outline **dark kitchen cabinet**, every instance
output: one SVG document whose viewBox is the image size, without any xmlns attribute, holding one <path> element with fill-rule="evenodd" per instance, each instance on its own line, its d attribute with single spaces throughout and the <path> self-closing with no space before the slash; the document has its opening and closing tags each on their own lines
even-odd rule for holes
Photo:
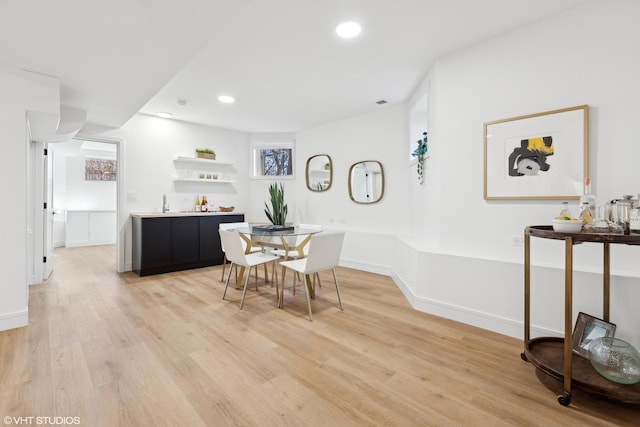
<svg viewBox="0 0 640 427">
<path fill-rule="evenodd" d="M 220 223 L 244 222 L 244 214 L 234 214 L 218 215 L 204 214 L 202 215 L 172 216 L 142 216 L 132 215 L 132 268 L 134 272 L 141 276 L 210 266 L 222 264 L 224 256 L 222 250 L 218 231 Z"/>
</svg>

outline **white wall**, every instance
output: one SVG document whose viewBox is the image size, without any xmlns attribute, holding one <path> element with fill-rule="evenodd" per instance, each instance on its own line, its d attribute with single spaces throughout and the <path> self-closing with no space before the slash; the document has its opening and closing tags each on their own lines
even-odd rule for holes
<svg viewBox="0 0 640 427">
<path fill-rule="evenodd" d="M 424 309 L 515 336 L 522 337 L 522 248 L 511 246 L 511 236 L 521 235 L 526 224 L 548 224 L 558 210 L 559 201 L 484 201 L 483 196 L 483 122 L 584 104 L 590 104 L 590 168 L 594 191 L 600 202 L 640 192 L 638 159 L 640 155 L 635 126 L 640 113 L 638 76 L 640 72 L 640 56 L 635 55 L 640 34 L 637 19 L 640 14 L 640 2 L 626 0 L 606 2 L 592 2 L 578 9 L 440 59 L 428 77 L 429 99 L 430 154 L 424 188 L 413 188 L 409 209 L 413 212 L 412 229 L 418 230 L 419 238 L 399 243 L 394 264 L 395 278 L 415 305 Z M 562 331 L 563 267 L 564 252 L 562 242 L 533 240 L 532 255 L 535 265 L 533 283 L 533 324 L 541 330 Z M 612 293 L 611 320 L 618 325 L 617 335 L 640 346 L 640 313 L 637 309 L 640 287 L 629 285 L 640 273 L 638 247 L 615 246 L 612 250 Z M 574 248 L 575 269 L 584 273 L 576 274 L 574 292 L 574 318 L 579 310 L 601 316 L 601 247 L 587 243 Z M 577 200 L 570 204 L 577 214 Z"/>
<path fill-rule="evenodd" d="M 245 133 L 180 122 L 141 114 L 137 114 L 119 130 L 111 132 L 107 136 L 123 139 L 124 155 L 126 162 L 123 167 L 126 199 L 120 208 L 119 229 L 124 235 L 123 253 L 118 255 L 124 259 L 124 270 L 131 270 L 131 233 L 129 216 L 131 212 L 157 212 L 162 210 L 162 197 L 166 193 L 171 211 L 179 211 L 191 208 L 197 196 L 207 195 L 210 207 L 234 205 L 237 212 L 246 212 L 250 203 L 248 184 L 248 135 Z M 195 148 L 210 148 L 216 150 L 217 160 L 234 163 L 233 167 L 225 170 L 229 177 L 237 180 L 231 184 L 215 183 L 186 183 L 172 181 L 178 175 L 174 158 L 178 156 L 195 157 Z"/>
<path fill-rule="evenodd" d="M 85 180 L 85 164 L 86 156 L 83 154 L 78 157 L 67 157 L 65 164 L 66 175 L 65 180 L 66 185 L 65 192 L 66 197 L 64 203 L 59 206 L 54 204 L 55 209 L 59 208 L 67 210 L 116 210 L 117 205 L 116 201 L 117 181 L 89 181 Z M 113 158 L 115 160 L 115 152 Z"/>
<path fill-rule="evenodd" d="M 295 208 L 294 218 L 296 222 L 321 224 L 328 228 L 347 230 L 341 261 L 342 265 L 386 274 L 390 272 L 393 236 L 409 232 L 408 191 L 406 172 L 408 161 L 408 112 L 405 105 L 383 107 L 365 115 L 296 133 L 297 160 L 299 178 L 294 182 Z M 354 203 L 349 197 L 348 184 L 348 172 L 351 165 L 362 160 L 378 160 L 383 164 L 385 184 L 384 195 L 380 202 L 368 205 Z M 328 154 L 332 159 L 334 171 L 332 187 L 326 192 L 312 192 L 307 189 L 304 175 L 307 158 L 317 154 Z"/>
<path fill-rule="evenodd" d="M 0 91 L 3 95 L 0 105 L 0 140 L 2 144 L 4 158 L 11 161 L 4 161 L 0 173 L 0 179 L 4 200 L 11 203 L 13 209 L 2 209 L 0 215 L 3 226 L 3 238 L 0 244 L 0 269 L 3 273 L 0 283 L 0 330 L 26 325 L 28 317 L 26 249 L 27 214 L 27 182 L 26 178 L 27 162 L 27 139 L 25 113 L 21 79 L 15 76 L 3 73 L 0 68 Z"/>
<path fill-rule="evenodd" d="M 0 169 L 0 178 L 3 203 L 0 213 L 0 221 L 3 225 L 2 238 L 0 242 L 0 269 L 2 276 L 0 283 L 0 331 L 27 325 L 28 321 L 28 271 L 33 269 L 35 245 L 32 232 L 35 224 L 34 183 L 29 178 L 31 171 L 29 160 L 29 138 L 27 120 L 27 112 L 54 113 L 59 104 L 56 94 L 60 84 L 56 79 L 0 66 L 0 142 L 3 154 L 3 163 Z"/>
</svg>

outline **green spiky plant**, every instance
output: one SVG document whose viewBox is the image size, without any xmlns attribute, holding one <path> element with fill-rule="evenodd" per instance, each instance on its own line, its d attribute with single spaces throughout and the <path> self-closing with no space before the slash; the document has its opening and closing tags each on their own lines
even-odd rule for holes
<svg viewBox="0 0 640 427">
<path fill-rule="evenodd" d="M 285 225 L 286 215 L 287 217 L 288 208 L 284 201 L 284 189 L 282 183 L 272 183 L 269 187 L 269 192 L 271 203 L 271 209 L 265 201 L 265 208 L 264 212 L 273 225 Z"/>
</svg>

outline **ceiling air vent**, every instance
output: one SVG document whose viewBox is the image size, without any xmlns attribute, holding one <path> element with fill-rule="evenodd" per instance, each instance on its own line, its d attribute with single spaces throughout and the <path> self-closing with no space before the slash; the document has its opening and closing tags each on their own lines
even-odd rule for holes
<svg viewBox="0 0 640 427">
<path fill-rule="evenodd" d="M 385 100 L 380 100 L 375 103 L 379 105 L 383 105 L 387 103 L 389 103 Z"/>
</svg>

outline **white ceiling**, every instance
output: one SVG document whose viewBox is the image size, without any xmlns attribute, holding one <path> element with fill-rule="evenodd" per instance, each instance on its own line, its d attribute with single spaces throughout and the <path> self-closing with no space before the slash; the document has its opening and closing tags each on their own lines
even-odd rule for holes
<svg viewBox="0 0 640 427">
<path fill-rule="evenodd" d="M 562 12 L 588 0 L 170 0 L 0 0 L 0 64 L 57 77 L 61 80 L 61 103 L 66 106 L 86 110 L 88 123 L 119 127 L 138 111 L 149 114 L 171 111 L 175 119 L 250 132 L 284 132 L 295 131 L 354 116 L 380 107 L 374 102 L 383 99 L 394 105 L 407 100 L 439 57 Z M 364 28 L 358 39 L 340 40 L 334 33 L 335 26 L 344 19 L 358 20 Z M 236 104 L 219 104 L 215 97 L 223 93 L 235 96 Z M 186 100 L 186 106 L 179 106 L 177 100 Z"/>
</svg>

